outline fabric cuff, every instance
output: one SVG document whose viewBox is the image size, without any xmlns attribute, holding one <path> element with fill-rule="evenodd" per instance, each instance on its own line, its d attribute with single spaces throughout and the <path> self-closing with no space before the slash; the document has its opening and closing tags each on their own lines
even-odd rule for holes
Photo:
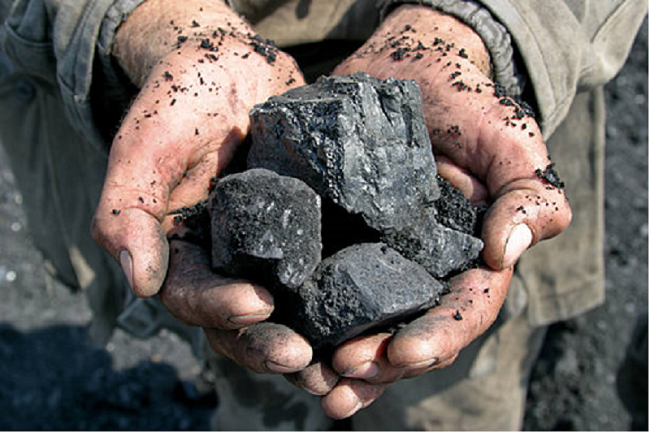
<svg viewBox="0 0 650 433">
<path fill-rule="evenodd" d="M 94 78 L 98 81 L 105 99 L 110 102 L 111 106 L 106 106 L 105 101 L 95 101 L 92 109 L 103 108 L 109 112 L 118 107 L 126 108 L 132 99 L 135 88 L 112 55 L 112 47 L 116 33 L 121 24 L 125 22 L 134 9 L 147 0 L 118 0 L 113 2 L 111 7 L 107 11 L 102 21 L 96 43 L 96 57 L 95 68 L 101 70 L 95 71 Z M 105 127 L 101 128 L 105 139 L 110 138 L 106 136 L 108 132 Z M 119 119 L 111 119 L 111 121 L 119 121 Z M 92 86 L 98 86 L 97 82 Z"/>
<path fill-rule="evenodd" d="M 118 28 L 128 17 L 134 9 L 146 0 L 118 0 L 108 9 L 101 25 L 97 42 L 98 54 L 101 56 L 110 56 L 113 39 Z"/>
<path fill-rule="evenodd" d="M 417 4 L 430 6 L 456 18 L 474 29 L 484 42 L 489 51 L 494 75 L 494 80 L 502 86 L 511 97 L 521 97 L 525 86 L 525 76 L 519 73 L 514 56 L 514 51 L 510 35 L 507 29 L 493 17 L 491 13 L 480 4 L 472 0 L 383 0 L 380 4 L 382 21 L 395 7 L 404 4 Z"/>
</svg>

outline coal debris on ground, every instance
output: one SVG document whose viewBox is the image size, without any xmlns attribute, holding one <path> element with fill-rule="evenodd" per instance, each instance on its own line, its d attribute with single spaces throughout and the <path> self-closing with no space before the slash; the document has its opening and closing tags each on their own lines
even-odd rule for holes
<svg viewBox="0 0 650 433">
<path fill-rule="evenodd" d="M 227 176 L 217 183 L 210 197 L 210 204 L 212 244 L 212 266 L 219 273 L 232 276 L 253 276 L 260 282 L 280 290 L 284 288 L 294 290 L 301 286 L 312 273 L 321 259 L 321 232 L 320 197 L 303 182 L 297 179 L 279 175 L 266 169 L 255 169 Z"/>
</svg>

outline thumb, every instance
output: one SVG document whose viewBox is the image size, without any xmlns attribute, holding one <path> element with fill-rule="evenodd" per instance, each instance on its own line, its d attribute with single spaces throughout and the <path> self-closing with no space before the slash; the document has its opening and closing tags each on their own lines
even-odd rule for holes
<svg viewBox="0 0 650 433">
<path fill-rule="evenodd" d="M 497 198 L 488 211 L 484 220 L 482 236 L 485 242 L 485 247 L 483 251 L 483 258 L 492 269 L 504 269 L 513 265 L 525 250 L 542 240 L 554 237 L 563 231 L 569 226 L 572 216 L 571 209 L 562 189 L 543 184 L 539 179 L 522 179 L 508 185 L 499 193 Z"/>
<path fill-rule="evenodd" d="M 120 264 L 135 295 L 141 297 L 148 297 L 157 293 L 162 285 L 167 270 L 169 255 L 167 238 L 162 223 L 167 214 L 170 194 L 173 185 L 177 185 L 186 166 L 180 151 L 165 151 L 163 142 L 152 138 L 146 140 L 140 135 L 132 134 L 128 125 L 134 122 L 127 120 L 113 143 L 109 157 L 107 173 L 99 203 L 92 222 L 91 233 L 96 242 Z"/>
<path fill-rule="evenodd" d="M 108 210 L 105 206 L 100 205 L 93 220 L 92 233 L 94 238 L 98 244 L 112 255 L 120 264 L 132 290 L 139 297 L 149 297 L 156 294 L 162 285 L 166 274 L 169 257 L 169 249 L 165 234 L 159 221 L 153 216 L 140 208 L 112 209 Z"/>
</svg>

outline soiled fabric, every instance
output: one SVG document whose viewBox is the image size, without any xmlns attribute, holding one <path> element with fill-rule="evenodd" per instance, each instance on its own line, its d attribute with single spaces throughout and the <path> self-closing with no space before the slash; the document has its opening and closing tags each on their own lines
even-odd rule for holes
<svg viewBox="0 0 650 433">
<path fill-rule="evenodd" d="M 470 0 L 229 0 L 230 7 L 245 17 L 263 37 L 274 39 L 290 51 L 312 76 L 328 72 L 348 53 L 370 36 L 387 12 L 404 3 L 425 4 L 452 15 L 476 29 L 489 49 L 496 80 L 537 108 L 540 125 L 574 211 L 573 223 L 562 235 L 533 247 L 519 260 L 509 294 L 497 324 L 462 353 L 453 367 L 394 385 L 376 404 L 352 418 L 355 429 L 450 429 L 497 430 L 518 428 L 521 422 L 527 378 L 544 332 L 540 326 L 578 315 L 604 301 L 603 238 L 604 108 L 602 86 L 621 69 L 648 5 L 644 0 L 562 1 Z M 24 206 L 35 243 L 44 253 L 50 271 L 69 286 L 86 293 L 94 313 L 92 333 L 98 342 L 105 342 L 116 325 L 138 336 L 149 336 L 162 327 L 174 328 L 200 348 L 200 331 L 179 325 L 155 300 L 134 299 L 118 265 L 92 241 L 88 228 L 101 191 L 110 142 L 130 99 L 137 92 L 110 55 L 116 29 L 143 0 L 13 0 L 0 3 L 0 136 L 24 198 Z M 217 372 L 222 404 L 214 426 L 223 429 L 322 429 L 331 425 L 320 409 L 318 399 L 288 385 L 280 376 L 257 376 L 213 355 L 207 356 Z"/>
</svg>

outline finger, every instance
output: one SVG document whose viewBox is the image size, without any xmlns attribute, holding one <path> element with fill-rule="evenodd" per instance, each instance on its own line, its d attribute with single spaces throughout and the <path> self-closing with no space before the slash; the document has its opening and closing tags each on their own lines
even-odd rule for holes
<svg viewBox="0 0 650 433">
<path fill-rule="evenodd" d="M 240 330 L 234 330 L 204 329 L 205 334 L 212 349 L 217 353 L 233 360 L 239 364 L 256 372 L 262 373 L 281 374 L 294 373 L 307 367 L 312 360 L 312 349 L 306 339 L 285 326 L 267 322 L 262 322 Z"/>
<path fill-rule="evenodd" d="M 93 219 L 92 234 L 97 243 L 114 257 L 121 264 L 133 291 L 137 296 L 148 297 L 158 292 L 167 270 L 168 250 L 166 236 L 161 223 L 168 210 L 169 193 L 173 185 L 181 181 L 186 162 L 182 157 L 174 161 L 161 157 L 163 150 L 158 145 L 143 145 L 134 133 L 134 122 L 132 117 L 122 127 L 111 149 L 106 178 L 99 204 Z M 171 154 L 179 154 L 172 150 Z"/>
<path fill-rule="evenodd" d="M 355 379 L 360 379 L 375 384 L 388 384 L 403 379 L 416 377 L 433 370 L 445 368 L 453 363 L 457 357 L 457 353 L 442 361 L 435 359 L 432 363 L 428 358 L 420 363 L 396 367 L 391 364 L 387 357 L 387 348 L 392 336 L 384 334 L 377 335 L 363 338 L 352 341 L 339 348 L 333 357 L 333 364 L 335 368 L 342 376 Z"/>
<path fill-rule="evenodd" d="M 140 297 L 148 297 L 157 293 L 166 274 L 169 255 L 167 239 L 158 220 L 150 214 L 136 207 L 130 208 L 114 207 L 108 202 L 98 208 L 92 222 L 91 232 L 96 242 L 113 256 L 121 266 L 130 286 L 135 294 Z"/>
<path fill-rule="evenodd" d="M 488 203 L 489 195 L 485 186 L 474 176 L 467 170 L 458 166 L 450 159 L 442 155 L 435 156 L 438 173 L 441 177 L 445 179 L 462 192 L 465 197 L 467 197 L 474 206 L 486 205 Z"/>
<path fill-rule="evenodd" d="M 440 305 L 430 310 L 423 316 L 415 320 L 400 330 L 392 339 L 387 349 L 388 359 L 392 366 L 410 369 L 416 369 L 432 367 L 443 363 L 456 356 L 458 352 L 487 330 L 496 318 L 506 297 L 512 274 L 512 269 L 497 271 L 485 268 L 480 268 L 467 271 L 452 280 L 452 291 L 443 297 Z"/>
<path fill-rule="evenodd" d="M 346 378 L 341 380 L 331 392 L 321 399 L 321 404 L 323 409 L 327 415 L 335 419 L 343 419 L 351 416 L 363 408 L 367 407 L 380 397 L 388 386 L 387 384 L 371 384 L 361 380 L 349 379 Z"/>
<path fill-rule="evenodd" d="M 360 337 L 345 343 L 337 349 L 332 358 L 332 364 L 334 369 L 342 376 L 350 378 L 365 380 L 370 383 L 387 383 L 396 381 L 402 378 L 404 371 L 391 365 L 386 357 L 386 350 L 393 334 L 383 333 L 371 335 Z"/>
<path fill-rule="evenodd" d="M 572 215 L 569 203 L 562 189 L 556 187 L 544 185 L 538 178 L 531 180 L 522 180 L 508 184 L 502 191 L 485 215 L 482 234 L 485 245 L 482 256 L 486 263 L 494 269 L 502 269 L 512 266 L 526 249 L 542 240 L 556 236 L 568 227 L 571 221 Z"/>
<path fill-rule="evenodd" d="M 335 371 L 326 364 L 322 362 L 315 362 L 304 369 L 298 372 L 285 375 L 285 378 L 294 385 L 314 395 L 325 395 L 331 391 L 338 382 L 340 377 Z"/>
<path fill-rule="evenodd" d="M 405 372 L 404 373 L 402 378 L 405 379 L 413 378 L 427 373 L 434 370 L 444 369 L 454 363 L 458 356 L 458 354 L 456 354 L 451 357 L 441 362 L 437 362 L 427 366 L 423 367 L 414 367 L 410 368 L 406 367 L 401 369 Z"/>
<path fill-rule="evenodd" d="M 269 292 L 261 286 L 242 280 L 238 280 L 221 277 L 211 270 L 209 257 L 201 247 L 181 240 L 171 240 L 170 245 L 170 255 L 169 272 L 160 293 L 161 300 L 168 310 L 178 319 L 191 326 L 199 326 L 208 328 L 235 329 L 265 320 L 269 317 L 273 310 L 273 299 Z"/>
</svg>

